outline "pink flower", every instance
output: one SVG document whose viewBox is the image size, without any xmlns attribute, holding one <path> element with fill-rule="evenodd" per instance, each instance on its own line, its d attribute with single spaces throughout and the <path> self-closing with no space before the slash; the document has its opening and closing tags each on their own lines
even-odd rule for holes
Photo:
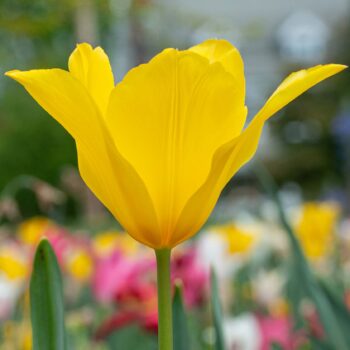
<svg viewBox="0 0 350 350">
<path fill-rule="evenodd" d="M 95 270 L 95 274 L 92 282 L 92 286 L 94 294 L 99 301 L 108 302 L 115 300 L 118 296 L 127 294 L 140 284 L 144 285 L 149 277 L 149 273 L 152 272 L 152 279 L 155 268 L 155 260 L 150 258 L 137 259 L 126 256 L 120 251 L 116 250 L 109 256 L 97 260 Z"/>
<path fill-rule="evenodd" d="M 292 333 L 292 325 L 290 321 L 287 317 L 282 317 L 260 316 L 256 316 L 257 321 L 260 329 L 261 335 L 261 350 L 269 350 L 274 342 L 275 343 L 280 344 L 283 349 L 288 350 L 293 350 Z"/>
<path fill-rule="evenodd" d="M 172 269 L 172 280 L 173 284 L 177 280 L 181 280 L 183 287 L 183 295 L 186 306 L 191 307 L 201 304 L 205 298 L 209 280 L 208 271 L 199 262 L 195 249 L 190 248 L 186 251 L 179 254 L 174 254 L 171 267 Z"/>
<path fill-rule="evenodd" d="M 68 233 L 63 229 L 55 226 L 56 227 L 51 228 L 44 233 L 46 234 L 44 234 L 49 241 L 53 249 L 60 264 L 62 264 L 64 260 L 64 257 L 65 253 L 69 248 L 71 244 L 71 240 L 72 240 Z"/>
<path fill-rule="evenodd" d="M 111 332 L 128 324 L 136 322 L 146 329 L 152 331 L 156 331 L 158 325 L 157 310 L 156 262 L 154 257 L 146 255 L 144 256 L 129 256 L 117 250 L 109 256 L 98 259 L 96 265 L 92 288 L 97 300 L 104 302 L 109 302 L 114 301 L 118 306 L 118 311 L 115 313 L 100 326 L 96 334 L 97 338 L 105 337 Z M 205 298 L 208 279 L 208 274 L 198 262 L 195 251 L 192 249 L 184 252 L 177 252 L 174 256 L 172 262 L 172 272 L 171 279 L 173 284 L 179 280 L 183 283 L 184 301 L 188 307 L 193 307 L 201 303 Z"/>
</svg>

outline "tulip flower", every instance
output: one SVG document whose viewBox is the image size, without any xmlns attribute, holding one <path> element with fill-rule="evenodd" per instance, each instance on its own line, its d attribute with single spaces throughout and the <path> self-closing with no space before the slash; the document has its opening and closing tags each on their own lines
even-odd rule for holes
<svg viewBox="0 0 350 350">
<path fill-rule="evenodd" d="M 170 249 L 195 234 L 205 222 L 213 209 L 223 188 L 237 171 L 250 160 L 256 151 L 263 126 L 266 120 L 302 93 L 321 81 L 343 70 L 346 66 L 334 64 L 321 65 L 291 74 L 281 84 L 258 113 L 248 127 L 244 128 L 247 112 L 245 104 L 245 84 L 243 62 L 238 50 L 225 40 L 208 40 L 187 50 L 166 49 L 149 61 L 129 71 L 121 82 L 115 85 L 108 57 L 100 47 L 94 49 L 88 44 L 79 44 L 69 59 L 69 70 L 53 69 L 22 71 L 14 70 L 5 74 L 21 83 L 33 98 L 72 135 L 76 142 L 80 172 L 85 182 L 131 236 L 156 250 L 158 259 L 160 283 L 170 286 L 169 267 Z M 163 332 L 162 320 L 167 333 L 171 327 L 171 304 L 163 299 L 159 318 L 160 326 L 159 333 Z M 171 339 L 164 340 L 160 334 L 161 349 L 171 349 Z M 169 287 L 161 288 L 159 298 L 170 299 Z"/>
<path fill-rule="evenodd" d="M 302 206 L 299 220 L 296 222 L 295 229 L 296 234 L 307 257 L 313 261 L 326 257 L 332 250 L 334 247 L 335 236 L 336 227 L 340 214 L 340 208 L 336 203 L 328 202 L 319 203 L 315 202 L 307 202 Z"/>
</svg>

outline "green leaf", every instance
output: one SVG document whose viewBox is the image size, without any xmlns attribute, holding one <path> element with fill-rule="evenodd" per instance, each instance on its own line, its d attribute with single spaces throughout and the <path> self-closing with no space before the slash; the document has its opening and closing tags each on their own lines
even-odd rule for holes
<svg viewBox="0 0 350 350">
<path fill-rule="evenodd" d="M 344 303 L 343 297 L 335 290 L 329 285 L 320 280 L 318 282 L 329 304 L 333 311 L 336 316 L 338 323 L 344 336 L 346 340 L 347 344 L 350 344 L 350 334 L 348 325 L 350 324 L 350 313 Z"/>
<path fill-rule="evenodd" d="M 33 335 L 33 350 L 67 350 L 64 320 L 64 312 L 62 286 L 61 276 L 56 257 L 48 240 L 43 239 L 40 243 L 36 251 L 30 285 L 31 318 Z"/>
<path fill-rule="evenodd" d="M 283 350 L 282 346 L 279 344 L 275 342 L 273 342 L 270 347 L 270 350 Z"/>
<path fill-rule="evenodd" d="M 331 300 L 330 295 L 320 284 L 310 267 L 301 247 L 291 226 L 288 221 L 278 194 L 277 188 L 272 177 L 261 164 L 256 173 L 262 185 L 274 201 L 279 214 L 279 218 L 282 226 L 288 238 L 291 249 L 291 258 L 289 262 L 289 279 L 287 285 L 288 294 L 291 304 L 296 325 L 298 327 L 302 326 L 303 320 L 303 315 L 300 315 L 300 306 L 304 299 L 311 299 L 316 308 L 326 336 L 323 342 L 319 342 L 325 347 L 329 346 L 335 349 L 343 350 L 347 349 L 347 344 L 349 344 L 349 333 L 346 328 L 339 319 L 339 314 L 346 315 L 345 304 L 341 303 L 340 309 L 335 308 L 335 299 Z M 337 304 L 339 307 L 339 300 Z M 343 309 L 340 313 L 341 307 Z"/>
<path fill-rule="evenodd" d="M 181 284 L 177 283 L 175 285 L 175 291 L 173 301 L 173 330 L 174 350 L 189 350 L 191 347 L 191 343 L 189 335 L 187 319 L 186 313 L 184 307 L 182 293 L 182 288 Z"/>
<path fill-rule="evenodd" d="M 217 277 L 215 272 L 212 268 L 211 273 L 211 301 L 213 317 L 214 326 L 215 334 L 215 350 L 225 350 L 225 344 L 223 331 L 222 324 L 222 309 L 219 295 L 219 291 Z"/>
</svg>

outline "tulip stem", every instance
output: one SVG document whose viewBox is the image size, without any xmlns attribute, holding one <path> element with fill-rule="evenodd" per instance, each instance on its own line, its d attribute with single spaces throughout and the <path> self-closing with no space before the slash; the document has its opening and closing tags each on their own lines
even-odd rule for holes
<svg viewBox="0 0 350 350">
<path fill-rule="evenodd" d="M 157 260 L 157 275 L 158 297 L 158 350 L 173 350 L 173 337 L 172 314 L 172 302 L 171 297 L 172 293 L 171 289 L 170 268 L 170 263 L 171 249 L 161 249 L 155 251 Z"/>
</svg>

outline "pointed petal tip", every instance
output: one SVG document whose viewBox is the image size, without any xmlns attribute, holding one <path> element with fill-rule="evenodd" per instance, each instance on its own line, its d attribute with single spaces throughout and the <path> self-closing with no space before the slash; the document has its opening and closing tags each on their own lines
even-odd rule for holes
<svg viewBox="0 0 350 350">
<path fill-rule="evenodd" d="M 348 68 L 348 66 L 343 64 L 339 64 L 332 63 L 328 64 L 327 64 L 322 67 L 328 67 L 334 70 L 336 73 L 344 70 Z"/>
<path fill-rule="evenodd" d="M 323 70 L 325 73 L 327 70 L 328 74 L 328 78 L 329 77 L 333 75 L 337 74 L 342 71 L 348 68 L 348 66 L 347 65 L 330 63 L 330 64 L 321 65 L 319 66 L 321 70 Z M 317 67 L 316 65 L 315 69 Z"/>
<path fill-rule="evenodd" d="M 220 45 L 221 47 L 225 47 L 231 49 L 237 49 L 229 40 L 217 37 L 213 37 L 202 41 L 198 44 L 194 46 L 195 48 L 195 46 L 208 44 L 209 45 Z"/>
<path fill-rule="evenodd" d="M 31 70 L 23 71 L 19 70 L 15 69 L 17 70 L 13 70 L 5 72 L 5 76 L 7 76 L 21 84 L 28 82 L 28 78 L 29 79 L 34 75 L 32 74 L 40 70 Z"/>
<path fill-rule="evenodd" d="M 212 37 L 210 38 L 209 38 L 205 40 L 202 41 L 202 43 L 209 42 L 215 42 L 230 43 L 227 39 L 225 39 L 217 37 Z"/>
<path fill-rule="evenodd" d="M 24 76 L 26 72 L 24 71 L 19 70 L 15 69 L 16 70 L 11 70 L 4 73 L 4 75 L 20 83 L 24 82 L 23 81 Z"/>
<path fill-rule="evenodd" d="M 104 52 L 103 48 L 100 46 L 94 46 L 91 44 L 87 42 L 82 42 L 80 43 L 76 43 L 76 49 L 81 50 L 79 49 L 85 50 L 83 49 L 90 51 L 102 51 Z"/>
<path fill-rule="evenodd" d="M 15 70 L 6 71 L 4 74 L 4 75 L 9 77 L 11 78 L 15 78 L 16 74 L 17 76 L 19 72 L 22 72 L 20 71 L 15 69 Z"/>
<path fill-rule="evenodd" d="M 81 48 L 85 48 L 83 47 L 87 48 L 92 49 L 92 45 L 90 43 L 84 42 L 79 42 L 81 43 L 76 43 L 76 47 L 77 49 Z"/>
<path fill-rule="evenodd" d="M 333 64 L 337 69 L 339 72 L 348 68 L 348 66 L 343 64 Z"/>
</svg>

